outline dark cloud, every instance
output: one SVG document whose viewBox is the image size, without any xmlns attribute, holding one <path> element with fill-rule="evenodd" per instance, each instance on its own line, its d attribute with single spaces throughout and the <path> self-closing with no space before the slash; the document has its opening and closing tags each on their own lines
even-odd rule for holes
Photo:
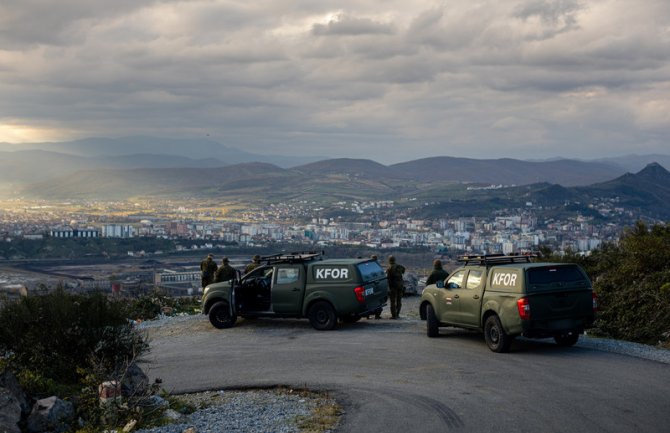
<svg viewBox="0 0 670 433">
<path fill-rule="evenodd" d="M 363 157 L 392 162 L 431 155 L 543 157 L 554 156 L 592 156 L 640 147 L 662 154 L 670 123 L 670 1 L 601 0 L 596 2 L 569 0 L 512 0 L 464 2 L 344 0 L 340 1 L 287 0 L 244 2 L 218 0 L 168 1 L 121 0 L 117 1 L 62 0 L 56 3 L 36 0 L 11 1 L 0 4 L 0 141 L 45 141 L 93 136 L 149 135 L 184 137 L 206 133 L 221 142 L 259 152 L 283 150 L 302 154 Z"/>
<path fill-rule="evenodd" d="M 0 6 L 0 45 L 6 49 L 23 49 L 33 45 L 65 45 L 83 41 L 86 36 L 86 28 L 90 23 L 122 16 L 143 4 L 149 6 L 152 2 L 140 2 L 133 0 L 118 0 L 101 2 L 86 0 L 59 0 L 55 2 L 44 0 L 5 0 Z"/>
<path fill-rule="evenodd" d="M 561 33 L 567 32 L 578 28 L 578 14 L 586 8 L 586 6 L 583 1 L 571 0 L 533 0 L 519 5 L 515 16 L 523 20 L 539 19 L 542 25 L 541 31 L 527 36 L 532 39 L 545 39 L 552 38 Z"/>
</svg>

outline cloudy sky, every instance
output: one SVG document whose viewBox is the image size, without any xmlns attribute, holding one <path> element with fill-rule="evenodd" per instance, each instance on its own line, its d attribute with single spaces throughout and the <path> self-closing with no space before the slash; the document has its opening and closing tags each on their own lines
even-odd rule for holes
<svg viewBox="0 0 670 433">
<path fill-rule="evenodd" d="M 253 152 L 371 158 L 384 164 L 432 156 L 544 158 L 557 156 L 587 158 L 635 153 L 670 153 L 670 0 L 338 0 L 197 0 L 175 1 L 113 0 L 1 0 L 0 5 L 0 142 L 64 141 L 77 138 L 140 135 L 187 138 L 204 137 Z"/>
</svg>

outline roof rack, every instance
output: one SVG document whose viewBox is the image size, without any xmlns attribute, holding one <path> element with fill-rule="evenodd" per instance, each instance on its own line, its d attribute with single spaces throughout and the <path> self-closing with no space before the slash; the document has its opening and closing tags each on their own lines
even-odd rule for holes
<svg viewBox="0 0 670 433">
<path fill-rule="evenodd" d="M 483 255 L 466 255 L 459 258 L 457 261 L 464 262 L 465 266 L 470 265 L 479 265 L 488 266 L 496 264 L 521 263 L 530 263 L 532 258 L 538 257 L 534 254 L 526 255 L 516 255 L 494 254 L 485 254 Z"/>
<path fill-rule="evenodd" d="M 297 263 L 315 260 L 326 254 L 324 251 L 298 251 L 300 252 L 281 253 L 270 255 L 260 257 L 261 262 L 265 262 L 266 264 L 283 263 Z"/>
</svg>

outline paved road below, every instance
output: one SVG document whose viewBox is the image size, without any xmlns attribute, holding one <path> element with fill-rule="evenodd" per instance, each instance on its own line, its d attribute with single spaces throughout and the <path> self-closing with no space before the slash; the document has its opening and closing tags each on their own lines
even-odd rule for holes
<svg viewBox="0 0 670 433">
<path fill-rule="evenodd" d="M 546 341 L 516 340 L 510 354 L 495 354 L 487 348 L 481 335 L 454 329 L 442 329 L 439 339 L 426 338 L 424 323 L 416 319 L 416 306 L 409 301 L 405 320 L 365 320 L 328 332 L 314 331 L 305 320 L 239 319 L 236 327 L 226 330 L 214 330 L 204 316 L 151 330 L 152 349 L 147 366 L 150 376 L 161 378 L 166 389 L 177 393 L 217 388 L 281 385 L 329 390 L 344 406 L 346 411 L 340 432 L 411 432 L 415 431 L 506 432 L 667 432 L 670 425 L 670 364 L 578 347 L 561 348 Z"/>
</svg>

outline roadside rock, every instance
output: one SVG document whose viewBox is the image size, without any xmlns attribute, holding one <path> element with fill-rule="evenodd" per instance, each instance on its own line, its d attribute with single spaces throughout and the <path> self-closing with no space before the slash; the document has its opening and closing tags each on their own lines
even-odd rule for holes
<svg viewBox="0 0 670 433">
<path fill-rule="evenodd" d="M 31 406 L 27 397 L 20 385 L 14 374 L 9 371 L 5 370 L 0 375 L 0 387 L 7 389 L 18 402 L 21 408 L 22 415 L 27 415 L 30 411 Z"/>
<path fill-rule="evenodd" d="M 142 369 L 133 362 L 128 368 L 122 380 L 122 392 L 124 396 L 137 396 L 146 394 L 149 388 L 149 379 Z"/>
<path fill-rule="evenodd" d="M 18 424 L 21 420 L 21 416 L 22 412 L 20 403 L 14 396 L 11 391 L 6 388 L 0 388 L 0 431 L 4 433 L 21 433 Z"/>
<path fill-rule="evenodd" d="M 67 431 L 71 429 L 71 424 L 75 416 L 75 411 L 72 403 L 60 399 L 54 396 L 38 400 L 33 407 L 27 421 L 27 431 L 30 433 L 38 433 L 46 431 L 63 432 Z"/>
</svg>

